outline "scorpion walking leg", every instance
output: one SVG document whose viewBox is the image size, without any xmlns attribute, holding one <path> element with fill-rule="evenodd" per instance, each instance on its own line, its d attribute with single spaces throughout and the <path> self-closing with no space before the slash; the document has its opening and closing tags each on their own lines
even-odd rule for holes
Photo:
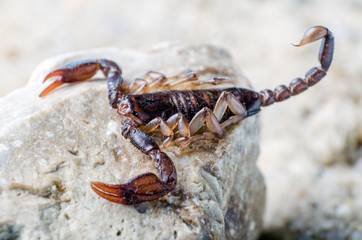
<svg viewBox="0 0 362 240">
<path fill-rule="evenodd" d="M 129 136 L 133 145 L 134 145 L 143 152 L 151 157 L 156 163 L 160 178 L 152 173 L 145 173 L 134 178 L 125 184 L 119 185 L 112 185 L 96 182 L 91 182 L 91 187 L 97 194 L 106 199 L 113 202 L 129 205 L 158 199 L 174 189 L 177 181 L 177 176 L 175 167 L 171 159 L 164 153 L 160 149 L 153 139 L 138 129 L 134 128 L 134 129 L 129 130 Z"/>
<path fill-rule="evenodd" d="M 238 112 L 240 107 L 234 107 L 235 102 L 234 101 L 238 101 L 233 95 L 225 92 L 220 98 L 218 106 L 213 113 L 209 108 L 206 107 L 199 111 L 192 120 L 189 125 L 186 119 L 183 115 L 179 113 L 172 116 L 166 121 L 161 118 L 156 118 L 152 120 L 142 128 L 142 132 L 149 133 L 160 127 L 161 133 L 167 137 L 162 144 L 160 148 L 162 149 L 166 149 L 177 144 L 199 140 L 200 138 L 205 139 L 212 139 L 216 137 L 216 136 L 221 137 L 222 133 L 222 127 L 220 126 L 218 117 L 216 117 L 214 112 L 219 115 L 220 120 L 222 118 L 222 115 L 225 111 L 228 104 L 232 106 L 231 108 L 236 112 Z M 200 129 L 205 122 L 210 132 L 202 135 L 192 136 L 191 138 L 191 134 L 195 133 L 199 129 Z M 173 130 L 178 124 L 179 130 L 180 138 L 173 142 L 173 137 L 174 135 Z M 232 104 L 227 103 L 230 101 L 228 96 L 232 96 L 234 98 Z"/>
<path fill-rule="evenodd" d="M 173 138 L 174 134 L 173 131 L 176 127 L 178 124 L 179 128 L 179 133 L 182 137 L 187 138 L 191 137 L 190 129 L 189 125 L 186 119 L 182 114 L 178 113 L 172 116 L 166 121 L 165 121 L 161 118 L 156 118 L 152 120 L 142 128 L 142 131 L 146 133 L 147 134 L 151 132 L 156 130 L 159 126 L 160 127 L 161 133 L 165 136 L 167 137 L 163 142 L 161 146 L 160 145 L 160 149 L 164 150 L 170 147 L 174 146 Z"/>
<path fill-rule="evenodd" d="M 136 78 L 130 86 L 128 92 L 127 90 L 127 94 L 131 94 L 130 93 L 134 94 L 147 93 L 152 89 L 160 86 L 168 80 L 168 79 L 164 74 L 154 71 L 150 71 L 145 74 L 144 78 Z"/>
<path fill-rule="evenodd" d="M 319 61 L 322 67 L 314 67 L 307 72 L 305 78 L 297 78 L 292 81 L 288 87 L 284 85 L 280 85 L 273 91 L 269 89 L 265 89 L 259 93 L 261 98 L 262 106 L 267 106 L 273 104 L 276 100 L 276 102 L 283 101 L 287 99 L 291 96 L 296 95 L 304 91 L 309 87 L 312 86 L 321 80 L 326 74 L 331 64 L 333 56 L 334 48 L 334 38 L 332 33 L 326 28 L 322 26 L 314 26 L 306 31 L 300 43 L 294 46 L 302 46 L 309 43 L 322 39 L 322 43 L 320 48 L 319 57 Z"/>
<path fill-rule="evenodd" d="M 213 77 L 208 79 L 202 80 L 199 79 L 199 73 L 192 71 L 189 72 L 184 74 L 185 75 L 181 78 L 179 78 L 173 77 L 177 79 L 176 80 L 169 83 L 164 86 L 169 87 L 173 87 L 177 85 L 183 84 L 188 82 L 194 85 L 202 85 L 206 84 L 217 85 L 225 83 L 232 83 L 233 81 L 231 78 L 227 77 Z M 178 75 L 182 76 L 181 74 Z"/>
<path fill-rule="evenodd" d="M 214 77 L 209 79 L 203 80 L 199 80 L 199 73 L 188 69 L 175 76 L 171 77 L 167 77 L 163 74 L 155 71 L 150 71 L 145 74 L 144 78 L 136 78 L 133 82 L 129 87 L 126 94 L 137 94 L 146 93 L 150 92 L 153 88 L 162 87 L 166 89 L 169 89 L 174 87 L 188 82 L 192 84 L 197 85 L 209 84 L 216 85 L 224 83 L 233 83 L 232 79 L 228 77 Z M 169 82 L 166 84 L 164 83 Z"/>
<path fill-rule="evenodd" d="M 165 87 L 171 88 L 173 87 L 184 83 L 198 80 L 199 76 L 199 73 L 193 71 L 187 72 L 186 71 L 186 70 L 182 72 L 182 73 L 168 79 L 176 79 L 166 84 Z"/>
<path fill-rule="evenodd" d="M 160 127 L 161 133 L 165 136 L 167 137 L 163 142 L 161 146 L 160 147 L 161 149 L 165 149 L 164 146 L 167 146 L 172 141 L 174 134 L 173 130 L 176 126 L 177 122 L 175 120 L 173 124 L 169 121 L 166 121 L 159 117 L 152 120 L 143 127 L 142 130 L 145 134 L 147 134 L 157 129 L 157 127 Z M 174 120 L 172 119 L 176 117 L 179 115 L 175 115 L 175 117 L 172 117 L 169 119 Z"/>
<path fill-rule="evenodd" d="M 217 137 L 221 137 L 222 133 L 222 129 L 231 124 L 241 120 L 247 117 L 247 112 L 244 106 L 232 93 L 226 92 L 222 92 L 216 104 L 213 112 L 206 107 L 199 111 L 191 121 L 190 124 L 185 126 L 185 128 L 188 128 L 191 135 L 195 133 L 202 127 L 205 122 L 207 127 L 210 132 L 206 132 L 202 134 L 189 137 L 183 136 L 175 140 L 176 144 L 181 148 L 183 148 L 187 146 L 191 143 L 198 140 L 205 139 L 211 140 Z M 228 119 L 224 123 L 220 124 L 220 122 L 228 106 L 231 111 L 236 115 Z"/>
<path fill-rule="evenodd" d="M 192 84 L 197 85 L 202 85 L 206 84 L 217 85 L 227 83 L 232 83 L 234 82 L 232 78 L 228 77 L 214 77 L 207 79 L 203 80 L 193 81 Z"/>
</svg>

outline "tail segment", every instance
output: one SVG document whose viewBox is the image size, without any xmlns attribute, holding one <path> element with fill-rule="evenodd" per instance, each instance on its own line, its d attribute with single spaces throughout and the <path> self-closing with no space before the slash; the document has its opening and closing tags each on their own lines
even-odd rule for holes
<svg viewBox="0 0 362 240">
<path fill-rule="evenodd" d="M 280 85 L 276 87 L 274 91 L 267 89 L 260 91 L 259 93 L 261 100 L 262 106 L 267 106 L 277 102 L 283 101 L 306 90 L 308 87 L 312 86 L 320 81 L 326 74 L 331 64 L 333 58 L 334 46 L 334 39 L 333 35 L 326 27 L 320 26 L 314 26 L 307 30 L 299 44 L 293 45 L 298 47 L 322 39 L 322 43 L 320 48 L 319 57 L 319 61 L 322 67 L 314 67 L 307 72 L 305 78 L 297 78 L 291 81 L 289 87 L 284 85 Z"/>
</svg>

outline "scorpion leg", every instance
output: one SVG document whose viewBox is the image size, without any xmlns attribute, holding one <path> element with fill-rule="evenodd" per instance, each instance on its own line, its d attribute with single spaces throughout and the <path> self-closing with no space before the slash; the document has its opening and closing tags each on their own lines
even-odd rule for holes
<svg viewBox="0 0 362 240">
<path fill-rule="evenodd" d="M 156 87 L 158 87 L 164 83 L 168 80 L 166 76 L 164 74 L 154 71 L 150 71 L 145 74 L 144 78 L 136 78 L 130 86 L 128 92 L 127 90 L 127 94 L 133 93 L 132 94 L 148 93 L 152 89 Z"/>
<path fill-rule="evenodd" d="M 194 82 L 198 80 L 199 74 L 196 72 L 189 70 L 191 69 L 187 69 L 182 72 L 172 77 L 167 77 L 163 74 L 158 72 L 152 71 L 147 72 L 144 77 L 143 79 L 139 78 L 135 79 L 134 83 L 131 84 L 130 88 L 129 93 L 135 94 L 136 93 L 146 93 L 150 92 L 150 90 L 156 87 L 161 87 L 162 83 L 164 88 L 169 89 L 177 85 L 179 85 L 188 82 Z M 149 78 L 150 82 L 147 81 Z M 163 84 L 167 82 L 169 83 L 165 84 Z"/>
<path fill-rule="evenodd" d="M 217 118 L 213 112 L 209 108 L 205 107 L 197 113 L 189 125 L 186 119 L 183 115 L 179 113 L 172 116 L 166 121 L 161 118 L 156 118 L 152 120 L 142 128 L 142 131 L 146 133 L 146 134 L 156 130 L 159 126 L 163 135 L 167 137 L 163 142 L 160 148 L 164 150 L 182 141 L 195 141 L 199 139 L 199 136 L 191 136 L 191 134 L 196 132 L 206 121 L 206 125 L 210 131 L 210 133 L 205 133 L 202 138 L 212 139 L 216 137 L 216 136 L 221 137 L 222 133 L 221 127 Z M 182 136 L 175 141 L 172 141 L 174 136 L 173 129 L 178 125 L 179 129 L 178 133 Z M 222 110 L 218 110 L 218 112 L 222 111 L 225 112 L 227 105 L 222 104 L 217 108 L 225 108 Z M 226 97 L 221 97 L 221 102 L 228 101 Z M 230 96 L 225 94 L 222 96 Z M 234 109 L 236 107 L 230 107 Z"/>
<path fill-rule="evenodd" d="M 289 87 L 284 85 L 280 85 L 273 91 L 269 89 L 265 89 L 259 93 L 261 100 L 262 106 L 267 106 L 272 104 L 276 101 L 277 102 L 283 101 L 306 90 L 308 87 L 312 86 L 320 81 L 326 74 L 331 64 L 333 58 L 334 46 L 334 38 L 332 33 L 326 28 L 322 26 L 314 26 L 307 30 L 299 44 L 294 46 L 302 46 L 309 43 L 322 39 L 321 45 L 318 58 L 321 65 L 321 67 L 314 67 L 309 70 L 306 74 L 304 79 L 300 78 L 297 78 L 291 81 Z"/>
<path fill-rule="evenodd" d="M 191 134 L 196 133 L 202 126 L 206 122 L 207 129 L 211 132 L 206 132 L 202 134 L 192 136 L 192 137 L 183 136 L 175 140 L 176 144 L 181 148 L 183 148 L 187 146 L 191 143 L 198 140 L 206 139 L 210 140 L 222 136 L 222 130 L 226 127 L 247 117 L 247 112 L 244 106 L 232 93 L 226 92 L 222 92 L 216 104 L 213 113 L 209 108 L 204 108 L 197 113 L 188 126 L 186 126 Z M 227 108 L 228 107 L 235 115 L 231 117 L 227 120 L 220 124 L 220 122 Z"/>
<path fill-rule="evenodd" d="M 129 90 L 128 88 L 126 94 L 137 94 L 142 92 L 142 91 L 145 87 L 148 84 L 146 80 L 141 78 L 135 78 L 131 84 L 130 83 Z"/>
<path fill-rule="evenodd" d="M 218 85 L 224 83 L 233 83 L 232 79 L 228 77 L 214 77 L 209 79 L 203 80 L 199 80 L 199 73 L 196 72 L 189 69 L 187 69 L 179 74 L 172 77 L 167 77 L 163 74 L 158 72 L 152 71 L 147 72 L 143 78 L 136 78 L 133 82 L 129 87 L 127 94 L 137 94 L 146 93 L 150 92 L 153 88 L 160 87 L 164 87 L 165 89 L 169 89 L 174 87 L 188 82 L 195 85 L 200 85 L 207 84 Z M 169 82 L 166 84 L 164 83 Z"/>
<path fill-rule="evenodd" d="M 172 140 L 174 135 L 173 128 L 174 128 L 176 124 L 170 126 L 167 122 L 162 119 L 162 118 L 159 117 L 152 120 L 143 127 L 142 130 L 145 134 L 147 134 L 157 129 L 157 127 L 160 127 L 161 132 L 164 136 L 168 137 L 163 141 L 161 148 L 160 146 L 161 149 L 166 149 L 163 147 L 169 145 Z"/>
<path fill-rule="evenodd" d="M 171 88 L 178 85 L 188 82 L 190 82 L 197 81 L 199 77 L 199 73 L 192 71 L 188 72 L 184 71 L 183 74 L 176 75 L 175 77 L 169 78 L 171 79 L 175 79 L 175 80 L 170 82 L 165 85 L 165 87 Z"/>
<path fill-rule="evenodd" d="M 206 122 L 206 125 L 211 132 L 215 134 L 219 137 L 223 134 L 219 123 L 228 106 L 232 112 L 236 115 L 240 116 L 244 118 L 247 116 L 247 112 L 245 108 L 241 102 L 231 93 L 227 92 L 222 92 L 218 100 L 215 105 L 213 113 L 212 111 L 206 107 L 199 111 L 194 117 L 191 121 L 189 125 L 191 134 L 193 134 L 200 129 L 202 125 Z"/>
<path fill-rule="evenodd" d="M 165 136 L 167 137 L 163 142 L 161 146 L 160 145 L 160 149 L 164 150 L 170 147 L 174 146 L 174 142 L 172 141 L 174 136 L 173 130 L 175 129 L 178 124 L 179 130 L 179 134 L 183 137 L 188 139 L 191 135 L 189 125 L 186 119 L 182 114 L 178 113 L 172 116 L 166 121 L 165 121 L 161 118 L 156 118 L 152 120 L 142 128 L 142 131 L 146 133 L 147 134 L 157 129 L 157 127 L 160 127 L 161 133 Z"/>
<path fill-rule="evenodd" d="M 128 132 L 130 138 L 133 145 L 152 158 L 152 160 L 156 162 L 160 178 L 152 173 L 145 173 L 134 178 L 125 184 L 117 185 L 112 185 L 96 182 L 92 182 L 91 185 L 92 189 L 100 196 L 110 201 L 128 205 L 140 203 L 142 202 L 155 200 L 165 195 L 174 189 L 177 181 L 177 176 L 175 167 L 171 159 L 164 153 L 160 149 L 153 139 L 135 127 Z"/>
<path fill-rule="evenodd" d="M 232 93 L 228 92 L 222 92 L 216 104 L 215 105 L 214 111 L 213 111 L 219 122 L 222 118 L 226 110 L 228 106 L 232 112 L 236 115 L 237 115 L 241 116 L 245 118 L 247 116 L 247 112 L 244 106 Z"/>
<path fill-rule="evenodd" d="M 217 85 L 225 83 L 232 83 L 233 81 L 231 78 L 227 77 L 213 77 L 208 79 L 202 80 L 198 79 L 200 74 L 196 72 L 191 71 L 187 73 L 181 78 L 176 79 L 176 80 L 166 84 L 165 86 L 168 87 L 173 87 L 177 85 L 183 84 L 188 82 L 194 85 L 202 85 L 206 84 Z"/>
<path fill-rule="evenodd" d="M 227 83 L 233 83 L 234 81 L 229 77 L 214 77 L 204 80 L 200 80 L 191 82 L 192 84 L 197 85 L 202 85 L 206 84 L 217 85 Z"/>
</svg>

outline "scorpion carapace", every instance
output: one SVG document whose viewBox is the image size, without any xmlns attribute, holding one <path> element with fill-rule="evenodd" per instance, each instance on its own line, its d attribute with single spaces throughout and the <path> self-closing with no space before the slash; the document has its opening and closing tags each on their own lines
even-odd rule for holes
<svg viewBox="0 0 362 240">
<path fill-rule="evenodd" d="M 129 205 L 157 199 L 165 195 L 174 189 L 177 181 L 177 176 L 175 166 L 164 150 L 172 146 L 185 147 L 195 141 L 204 139 L 209 140 L 221 137 L 225 127 L 242 120 L 259 112 L 260 108 L 287 99 L 291 96 L 302 92 L 322 79 L 325 75 L 332 61 L 334 45 L 334 38 L 332 34 L 326 27 L 316 26 L 307 30 L 300 43 L 296 47 L 322 39 L 319 57 L 320 67 L 314 67 L 308 71 L 304 79 L 298 77 L 292 81 L 289 86 L 281 85 L 273 90 L 268 89 L 258 92 L 249 89 L 239 88 L 232 88 L 182 91 L 170 90 L 173 86 L 184 83 L 195 84 L 218 84 L 231 81 L 229 77 L 216 77 L 206 80 L 199 80 L 199 73 L 191 71 L 186 71 L 174 77 L 167 77 L 160 73 L 151 71 L 147 73 L 143 79 L 135 79 L 131 85 L 123 84 L 122 72 L 119 66 L 112 61 L 106 59 L 90 60 L 73 63 L 50 73 L 46 76 L 44 81 L 57 75 L 58 79 L 43 91 L 39 97 L 43 97 L 62 84 L 87 80 L 101 70 L 108 79 L 108 94 L 110 105 L 117 110 L 123 117 L 122 135 L 126 138 L 130 138 L 132 144 L 150 157 L 156 164 L 159 176 L 152 173 L 144 173 L 121 185 L 111 185 L 98 182 L 92 182 L 90 187 L 100 196 L 110 201 Z M 165 139 L 160 147 L 148 134 L 159 128 Z M 149 92 L 158 88 L 167 90 L 150 93 Z M 204 126 L 205 131 L 198 131 Z M 174 130 L 178 127 L 178 131 Z"/>
</svg>

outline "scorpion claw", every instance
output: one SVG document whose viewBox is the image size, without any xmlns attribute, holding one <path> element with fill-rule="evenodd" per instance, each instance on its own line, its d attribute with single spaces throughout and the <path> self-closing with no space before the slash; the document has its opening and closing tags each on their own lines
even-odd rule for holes
<svg viewBox="0 0 362 240">
<path fill-rule="evenodd" d="M 69 64 L 62 68 L 55 70 L 54 71 L 50 73 L 44 78 L 43 83 L 47 81 L 49 79 L 55 77 L 59 77 L 59 79 L 57 80 L 47 88 L 40 94 L 40 97 L 44 97 L 46 95 L 51 91 L 57 87 L 65 83 L 68 83 L 80 81 L 84 81 L 91 78 L 92 76 L 96 74 L 97 70 L 101 68 L 98 62 L 96 61 L 90 60 L 86 60 L 88 61 L 75 62 L 77 63 Z"/>
<path fill-rule="evenodd" d="M 39 97 L 43 97 L 47 95 L 50 92 L 56 88 L 62 85 L 63 83 L 64 85 L 64 82 L 60 80 L 57 80 L 54 82 L 45 89 L 40 93 Z M 44 82 L 46 80 L 45 78 Z"/>
<path fill-rule="evenodd" d="M 151 173 L 146 173 L 136 177 L 125 184 L 118 185 L 114 185 L 106 184 L 98 182 L 91 182 L 91 186 L 94 191 L 100 196 L 112 202 L 118 203 L 126 205 L 131 205 L 147 201 L 155 200 L 165 195 L 170 191 L 170 187 L 166 184 L 161 181 L 155 174 Z"/>
<path fill-rule="evenodd" d="M 44 83 L 49 79 L 53 77 L 62 76 L 63 70 L 61 69 L 57 69 L 59 70 L 56 70 L 48 74 L 44 79 L 42 83 Z"/>
<path fill-rule="evenodd" d="M 65 83 L 69 83 L 76 82 L 85 81 L 91 78 L 96 74 L 98 70 L 101 70 L 108 79 L 109 95 L 109 99 L 112 107 L 116 109 L 118 100 L 122 95 L 122 84 L 123 80 L 121 76 L 122 72 L 120 68 L 117 64 L 110 60 L 104 59 L 99 59 L 95 60 L 87 60 L 71 63 L 62 68 L 56 70 L 48 74 L 43 81 L 43 83 L 49 79 L 53 77 L 61 77 L 43 91 L 39 96 L 43 97 L 56 88 L 61 85 Z"/>
<path fill-rule="evenodd" d="M 39 97 L 43 97 L 45 96 L 53 90 L 58 87 L 67 82 L 65 81 L 64 80 L 64 69 L 58 69 L 48 74 L 44 79 L 42 83 L 44 83 L 48 80 L 54 77 L 59 77 L 59 79 L 58 79 L 51 84 L 45 89 L 40 93 Z"/>
<path fill-rule="evenodd" d="M 91 187 L 99 196 L 108 200 L 112 202 L 128 205 L 132 205 L 132 201 L 128 199 L 130 198 L 131 194 L 127 194 L 127 192 L 124 188 L 123 185 L 111 185 L 98 182 L 91 182 Z M 125 196 L 130 196 L 128 197 Z"/>
</svg>

